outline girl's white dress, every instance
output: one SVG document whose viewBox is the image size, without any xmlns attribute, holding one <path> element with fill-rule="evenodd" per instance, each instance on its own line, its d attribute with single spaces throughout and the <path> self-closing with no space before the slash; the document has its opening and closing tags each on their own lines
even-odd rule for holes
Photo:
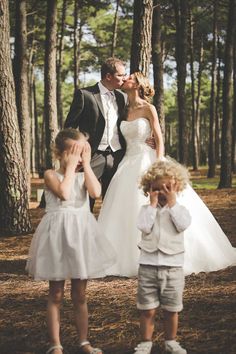
<svg viewBox="0 0 236 354">
<path fill-rule="evenodd" d="M 83 279 L 104 277 L 106 268 L 111 266 L 115 260 L 115 255 L 111 245 L 100 231 L 97 221 L 90 211 L 88 194 L 84 185 L 84 173 L 77 173 L 71 193 L 70 201 L 62 201 L 49 190 L 45 189 L 46 207 L 46 212 L 38 226 L 32 240 L 29 252 L 29 256 L 26 268 L 35 280 L 48 280 Z M 64 179 L 63 175 L 57 173 L 59 180 Z"/>
<path fill-rule="evenodd" d="M 117 262 L 110 268 L 106 271 L 106 275 L 131 276 L 137 275 L 139 252 L 137 245 L 141 237 L 141 233 L 137 230 L 137 216 L 142 205 L 149 203 L 149 198 L 144 196 L 142 192 L 138 187 L 141 175 L 145 172 L 156 159 L 155 151 L 148 146 L 145 142 L 146 138 L 150 136 L 151 130 L 150 125 L 148 120 L 144 118 L 139 118 L 132 121 L 122 121 L 121 126 L 121 130 L 127 144 L 126 154 L 120 164 L 117 171 L 112 180 L 106 193 L 100 213 L 98 221 L 103 231 L 115 250 L 117 257 Z M 191 226 L 185 232 L 185 262 L 184 266 L 185 274 L 197 273 L 202 271 L 206 272 L 218 270 L 234 264 L 236 264 L 236 249 L 232 247 L 229 241 L 210 211 L 189 185 L 178 198 L 179 202 L 187 207 L 191 214 L 192 218 Z"/>
</svg>

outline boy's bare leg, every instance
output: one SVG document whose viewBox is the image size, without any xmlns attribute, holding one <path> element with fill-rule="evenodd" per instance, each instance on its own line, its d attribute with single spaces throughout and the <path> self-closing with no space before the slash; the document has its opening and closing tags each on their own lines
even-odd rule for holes
<svg viewBox="0 0 236 354">
<path fill-rule="evenodd" d="M 151 309 L 149 310 L 141 310 L 140 323 L 141 339 L 144 341 L 152 341 L 152 338 L 154 330 L 154 321 L 156 313 L 156 309 Z"/>
<path fill-rule="evenodd" d="M 164 311 L 164 324 L 165 340 L 175 340 L 177 334 L 178 324 L 178 312 L 174 312 Z"/>
</svg>

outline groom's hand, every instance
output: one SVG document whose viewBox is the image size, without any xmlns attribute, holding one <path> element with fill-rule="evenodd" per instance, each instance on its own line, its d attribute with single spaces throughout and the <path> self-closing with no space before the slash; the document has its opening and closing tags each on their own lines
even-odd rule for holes
<svg viewBox="0 0 236 354">
<path fill-rule="evenodd" d="M 153 149 L 155 150 L 156 149 L 156 145 L 154 137 L 150 136 L 152 137 L 148 137 L 145 141 L 145 143 Z"/>
</svg>

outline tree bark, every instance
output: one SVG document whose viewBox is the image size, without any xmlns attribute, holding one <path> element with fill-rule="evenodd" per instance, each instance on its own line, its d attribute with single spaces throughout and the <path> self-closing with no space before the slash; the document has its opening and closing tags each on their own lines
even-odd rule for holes
<svg viewBox="0 0 236 354">
<path fill-rule="evenodd" d="M 39 144 L 38 125 L 37 108 L 36 103 L 35 80 L 35 56 L 37 44 L 35 33 L 36 33 L 35 18 L 33 17 L 31 21 L 32 34 L 28 39 L 28 46 L 29 50 L 28 61 L 29 65 L 28 66 L 29 88 L 29 97 L 30 105 L 29 105 L 31 120 L 31 174 L 33 177 L 37 177 L 39 172 L 39 156 L 41 152 L 42 154 Z"/>
<path fill-rule="evenodd" d="M 56 86 L 56 40 L 57 38 L 56 33 L 57 25 L 56 27 L 57 9 L 57 0 L 48 0 L 47 3 L 46 35 L 45 48 L 45 64 L 44 68 L 45 73 L 44 82 L 44 108 L 45 126 L 46 148 L 46 168 L 52 168 L 53 163 L 52 160 L 52 153 L 51 148 L 57 132 L 58 128 L 57 121 Z"/>
<path fill-rule="evenodd" d="M 221 151 L 221 170 L 220 177 L 219 188 L 230 188 L 232 185 L 232 104 L 233 104 L 232 100 L 233 96 L 232 91 L 232 84 L 233 62 L 233 47 L 235 31 L 236 19 L 236 7 L 235 0 L 229 0 L 229 6 L 228 21 L 226 42 L 225 51 L 225 65 L 224 69 L 223 92 L 223 113 L 222 128 Z"/>
<path fill-rule="evenodd" d="M 232 145 L 232 169 L 235 174 L 236 170 L 236 40 L 234 35 L 234 42 L 233 47 L 234 45 L 233 53 L 234 51 L 233 62 L 233 68 L 234 66 L 233 75 L 233 126 Z"/>
<path fill-rule="evenodd" d="M 197 140 L 196 119 L 196 110 L 195 89 L 195 85 L 194 64 L 194 43 L 193 38 L 194 34 L 193 27 L 193 23 L 191 10 L 189 7 L 189 23 L 190 33 L 189 37 L 190 45 L 189 44 L 190 50 L 190 61 L 191 83 L 191 101 L 192 107 L 191 111 L 192 117 L 192 150 L 193 166 L 193 170 L 197 172 L 199 165 L 199 159 L 198 144 Z"/>
<path fill-rule="evenodd" d="M 158 5 L 158 0 L 154 0 L 153 16 L 152 35 L 152 61 L 153 65 L 154 85 L 155 93 L 153 102 L 157 110 L 158 115 L 162 131 L 163 137 L 165 137 L 165 124 L 164 101 L 164 94 L 163 71 L 163 44 L 161 36 L 161 31 L 162 21 L 160 5 Z"/>
<path fill-rule="evenodd" d="M 78 74 L 79 76 L 78 69 L 78 58 L 77 54 L 78 50 L 78 0 L 74 0 L 74 31 L 73 29 L 74 35 L 73 37 L 74 39 L 73 49 L 74 53 L 74 89 L 75 91 L 78 87 Z"/>
<path fill-rule="evenodd" d="M 115 56 L 115 51 L 117 40 L 118 21 L 119 19 L 118 12 L 119 8 L 120 0 L 116 0 L 116 9 L 114 17 L 113 30 L 112 42 L 111 49 L 111 57 Z"/>
<path fill-rule="evenodd" d="M 212 52 L 212 57 L 211 80 L 211 90 L 210 113 L 209 136 L 208 162 L 209 167 L 208 172 L 208 178 L 211 178 L 215 176 L 216 164 L 216 155 L 215 157 L 216 149 L 215 145 L 215 141 L 216 109 L 216 93 L 217 71 L 217 0 L 214 1 L 213 20 L 213 29 Z"/>
<path fill-rule="evenodd" d="M 201 39 L 200 41 L 199 56 L 199 60 L 198 58 L 199 65 L 197 79 L 197 92 L 196 103 L 195 122 L 195 134 L 197 147 L 196 152 L 199 155 L 195 158 L 199 161 L 200 164 L 200 150 L 201 146 L 200 139 L 200 122 L 201 118 L 200 116 L 201 110 L 200 112 L 201 100 L 201 90 L 202 82 L 203 62 L 204 51 L 203 46 L 203 39 Z"/>
<path fill-rule="evenodd" d="M 186 79 L 187 48 L 187 0 L 177 0 L 172 2 L 175 10 L 176 28 L 176 45 L 175 52 L 177 68 L 177 91 L 179 126 L 179 159 L 181 163 L 187 164 L 188 152 L 186 124 L 186 97 L 185 93 Z"/>
<path fill-rule="evenodd" d="M 134 13 L 133 28 L 132 39 L 131 52 L 130 69 L 131 73 L 137 71 L 141 71 L 145 76 L 149 77 L 149 71 L 151 52 L 151 40 L 152 24 L 152 20 L 153 0 L 134 0 Z"/>
<path fill-rule="evenodd" d="M 15 88 L 11 64 L 10 47 L 9 14 L 8 1 L 2 0 L 0 3 L 0 90 L 0 231 L 1 235 L 6 234 L 23 234 L 31 231 L 31 226 L 28 208 L 27 181 L 27 173 L 24 165 L 20 137 L 15 96 Z"/>
<path fill-rule="evenodd" d="M 31 96 L 30 94 L 31 108 L 31 115 L 32 119 L 31 124 L 31 138 L 32 136 L 31 143 L 31 173 L 33 177 L 35 177 L 39 174 L 40 168 L 40 156 L 42 153 L 40 146 L 39 126 L 37 109 L 36 94 L 35 78 L 34 71 L 34 65 L 33 60 L 31 65 L 30 80 L 30 90 Z"/>
<path fill-rule="evenodd" d="M 217 71 L 217 75 L 216 102 L 216 118 L 215 137 L 215 145 L 216 163 L 220 165 L 220 130 L 221 110 L 221 64 L 220 41 L 220 37 L 218 36 L 217 42 L 218 60 Z"/>
<path fill-rule="evenodd" d="M 30 199 L 30 139 L 31 135 L 30 128 L 29 94 L 28 79 L 28 68 L 27 45 L 27 31 L 26 8 L 26 0 L 15 0 L 16 8 L 16 14 L 15 37 L 15 46 L 14 69 L 15 79 L 16 97 L 16 101 L 19 125 L 20 129 L 21 143 L 25 165 L 26 170 L 28 175 L 28 182 L 29 188 L 28 187 L 29 197 Z"/>
<path fill-rule="evenodd" d="M 64 119 L 63 114 L 62 94 L 61 85 L 62 87 L 61 71 L 63 59 L 64 38 L 65 26 L 66 12 L 67 4 L 67 0 L 63 0 L 62 13 L 61 26 L 59 42 L 58 46 L 58 50 L 57 71 L 57 101 L 58 121 L 59 127 L 62 128 Z"/>
</svg>

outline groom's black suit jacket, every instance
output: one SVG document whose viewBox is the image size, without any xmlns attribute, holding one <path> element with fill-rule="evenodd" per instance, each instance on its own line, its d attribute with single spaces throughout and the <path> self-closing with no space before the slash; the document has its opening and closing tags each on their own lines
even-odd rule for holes
<svg viewBox="0 0 236 354">
<path fill-rule="evenodd" d="M 104 131 L 105 125 L 104 111 L 101 99 L 98 83 L 93 86 L 85 88 L 75 90 L 74 97 L 67 117 L 65 123 L 65 127 L 79 128 L 80 130 L 89 134 L 89 140 L 93 154 L 96 151 L 99 145 Z M 120 123 L 123 115 L 126 102 L 124 94 L 121 91 L 115 90 L 114 91 L 118 108 L 118 122 L 117 120 L 119 134 L 119 138 L 122 148 L 125 149 L 125 143 L 119 128 Z"/>
</svg>

